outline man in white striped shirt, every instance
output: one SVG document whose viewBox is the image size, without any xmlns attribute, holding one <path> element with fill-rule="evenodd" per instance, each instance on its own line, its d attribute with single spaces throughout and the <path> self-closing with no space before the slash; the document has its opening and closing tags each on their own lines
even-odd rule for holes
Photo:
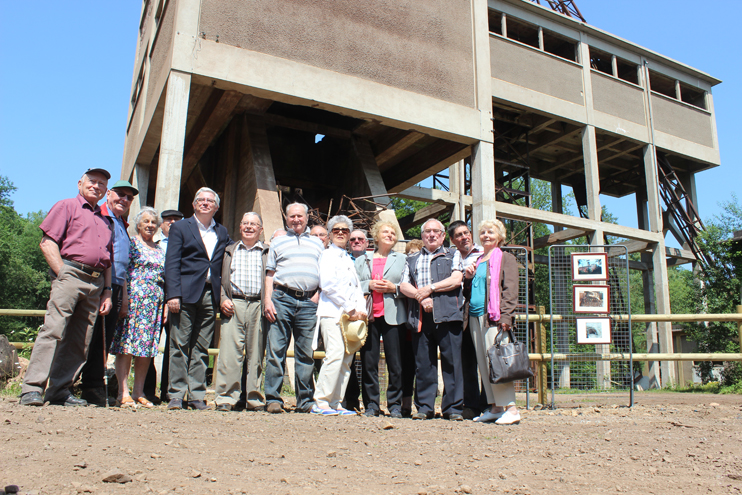
<svg viewBox="0 0 742 495">
<path fill-rule="evenodd" d="M 319 279 L 319 258 L 325 247 L 318 238 L 310 236 L 307 226 L 308 218 L 308 206 L 300 203 L 292 203 L 286 207 L 287 235 L 272 240 L 266 265 L 265 289 L 263 297 L 264 313 L 270 324 L 267 341 L 265 380 L 265 393 L 268 413 L 283 413 L 283 401 L 280 394 L 283 382 L 286 354 L 292 335 L 294 339 L 295 365 L 296 411 L 309 412 L 313 404 L 314 385 L 313 378 L 313 358 L 312 343 L 316 320 Z"/>
<path fill-rule="evenodd" d="M 216 387 L 216 410 L 221 411 L 231 411 L 240 398 L 243 362 L 246 358 L 247 373 L 244 392 L 247 409 L 255 410 L 264 408 L 264 399 L 260 391 L 260 384 L 265 343 L 264 320 L 262 315 L 261 300 L 264 278 L 264 266 L 268 250 L 259 240 L 263 229 L 261 216 L 253 211 L 243 215 L 240 225 L 241 241 L 226 248 L 222 265 L 221 310 L 222 320 L 219 356 L 215 383 Z"/>
</svg>

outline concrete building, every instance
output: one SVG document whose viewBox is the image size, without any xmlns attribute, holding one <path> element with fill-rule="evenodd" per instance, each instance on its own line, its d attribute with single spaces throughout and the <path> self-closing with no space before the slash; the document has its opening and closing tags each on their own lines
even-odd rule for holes
<svg viewBox="0 0 742 495">
<path fill-rule="evenodd" d="M 556 231 L 541 246 L 588 234 L 592 244 L 602 244 L 606 234 L 630 239 L 630 250 L 642 253 L 647 308 L 660 313 L 670 313 L 666 264 L 693 261 L 692 249 L 668 250 L 664 244 L 667 230 L 682 238 L 683 226 L 663 212 L 657 156 L 669 164 L 687 193 L 683 198 L 695 203 L 695 173 L 720 164 L 711 88 L 720 81 L 704 73 L 591 26 L 525 0 L 448 0 L 368 2 L 345 0 L 290 2 L 283 0 L 143 0 L 121 175 L 141 190 L 138 207 L 147 204 L 159 209 L 177 208 L 188 214 L 195 190 L 206 184 L 222 195 L 221 220 L 234 235 L 242 213 L 251 210 L 262 213 L 268 233 L 282 225 L 280 198 L 293 198 L 298 191 L 312 206 L 324 211 L 342 195 L 371 197 L 386 203 L 386 193 L 456 205 L 456 216 L 469 209 L 473 223 L 493 216 L 553 225 Z M 504 200 L 502 185 L 518 173 L 552 183 L 554 212 L 536 210 Z M 639 229 L 600 222 L 600 195 L 636 197 Z M 673 351 L 670 323 L 648 327 L 649 350 Z M 561 214 L 561 186 L 571 186 L 587 218 Z M 422 179 L 451 168 L 449 192 L 416 187 Z M 662 383 L 675 383 L 675 368 L 662 365 Z M 464 180 L 464 167 L 470 167 L 471 181 Z"/>
</svg>

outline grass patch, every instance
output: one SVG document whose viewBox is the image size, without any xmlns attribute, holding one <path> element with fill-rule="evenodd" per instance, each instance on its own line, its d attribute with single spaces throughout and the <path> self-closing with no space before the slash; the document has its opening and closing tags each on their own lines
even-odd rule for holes
<svg viewBox="0 0 742 495">
<path fill-rule="evenodd" d="M 21 383 L 17 382 L 10 383 L 2 384 L 2 388 L 0 388 L 0 396 L 5 397 L 13 397 L 17 398 L 21 393 Z"/>
<path fill-rule="evenodd" d="M 742 394 L 742 382 L 739 382 L 733 385 L 724 386 L 719 382 L 711 382 L 701 385 L 692 385 L 668 387 L 662 389 L 662 391 L 670 392 L 691 393 L 727 394 Z"/>
</svg>

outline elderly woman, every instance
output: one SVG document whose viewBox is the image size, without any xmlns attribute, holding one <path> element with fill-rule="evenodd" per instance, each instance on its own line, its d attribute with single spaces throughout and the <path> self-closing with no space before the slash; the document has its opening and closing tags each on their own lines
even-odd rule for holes
<svg viewBox="0 0 742 495">
<path fill-rule="evenodd" d="M 119 392 L 116 404 L 121 407 L 134 407 L 140 405 L 149 408 L 154 406 L 145 396 L 143 391 L 144 383 L 151 360 L 157 353 L 157 348 L 162 323 L 167 319 L 167 310 L 164 304 L 164 272 L 165 252 L 152 240 L 160 222 L 157 212 L 152 207 L 144 207 L 135 217 L 136 234 L 131 238 L 127 281 L 128 303 L 128 316 L 122 319 L 114 335 L 110 352 L 116 355 L 115 366 Z M 132 360 L 133 356 L 135 374 L 133 394 L 129 392 L 128 381 Z"/>
<path fill-rule="evenodd" d="M 482 377 L 489 377 L 487 350 L 493 345 L 498 332 L 512 329 L 513 313 L 517 304 L 519 287 L 517 263 L 514 256 L 509 253 L 504 253 L 500 248 L 506 237 L 505 226 L 498 220 L 484 220 L 479 225 L 478 229 L 480 241 L 484 251 L 477 261 L 466 269 L 465 274 L 466 283 L 471 285 L 471 291 L 469 311 L 469 326 L 474 344 L 480 373 Z M 515 405 L 515 389 L 513 383 L 497 384 L 486 383 L 484 388 L 490 408 L 473 420 L 479 422 L 489 422 L 494 421 L 498 424 L 514 424 L 520 421 L 520 415 Z"/>
<path fill-rule="evenodd" d="M 354 354 L 346 352 L 340 321 L 345 312 L 351 320 L 366 319 L 365 302 L 356 271 L 350 256 L 346 250 L 350 234 L 353 229 L 352 221 L 347 216 L 339 215 L 330 219 L 327 225 L 330 245 L 321 255 L 319 265 L 320 287 L 321 291 L 317 309 L 318 329 L 321 333 L 325 348 L 325 357 L 317 380 L 311 413 L 321 415 L 353 415 L 356 413 L 340 407 L 350 376 L 350 365 Z M 316 351 L 318 335 L 315 331 L 314 346 Z"/>
<path fill-rule="evenodd" d="M 377 250 L 372 253 L 366 253 L 356 259 L 355 265 L 364 294 L 372 294 L 374 321 L 369 323 L 367 340 L 361 351 L 363 388 L 362 392 L 366 416 L 378 416 L 380 412 L 380 398 L 378 369 L 380 353 L 380 338 L 383 338 L 388 373 L 387 408 L 391 417 L 402 418 L 402 361 L 401 352 L 402 340 L 406 338 L 406 309 L 403 295 L 398 291 L 406 261 L 406 255 L 391 251 L 397 241 L 395 226 L 389 221 L 379 221 L 373 227 L 370 232 Z"/>
</svg>

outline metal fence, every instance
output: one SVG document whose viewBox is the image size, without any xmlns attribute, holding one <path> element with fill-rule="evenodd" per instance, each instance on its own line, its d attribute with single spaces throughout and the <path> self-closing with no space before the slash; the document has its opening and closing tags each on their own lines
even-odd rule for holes
<svg viewBox="0 0 742 495">
<path fill-rule="evenodd" d="M 502 250 L 513 255 L 516 259 L 518 270 L 519 289 L 518 302 L 515 312 L 516 319 L 514 319 L 514 332 L 517 339 L 522 342 L 529 343 L 529 349 L 531 338 L 530 332 L 529 307 L 530 302 L 529 283 L 529 267 L 528 252 L 526 248 L 522 247 L 503 247 Z M 530 408 L 530 396 L 531 380 L 526 379 L 515 382 L 515 388 L 517 392 L 526 392 L 526 405 Z M 482 377 L 482 381 L 486 384 L 489 382 L 487 377 Z"/>
<path fill-rule="evenodd" d="M 629 396 L 629 403 L 633 405 L 633 354 L 629 281 L 628 254 L 626 246 L 598 245 L 554 245 L 549 247 L 550 336 L 551 350 L 551 406 L 554 407 L 554 394 L 556 390 L 597 390 L 626 391 Z M 619 353 L 628 358 L 624 360 L 599 360 L 599 355 Z M 563 355 L 563 360 L 555 361 L 554 354 Z M 627 319 L 614 318 L 615 315 L 629 315 Z"/>
</svg>

